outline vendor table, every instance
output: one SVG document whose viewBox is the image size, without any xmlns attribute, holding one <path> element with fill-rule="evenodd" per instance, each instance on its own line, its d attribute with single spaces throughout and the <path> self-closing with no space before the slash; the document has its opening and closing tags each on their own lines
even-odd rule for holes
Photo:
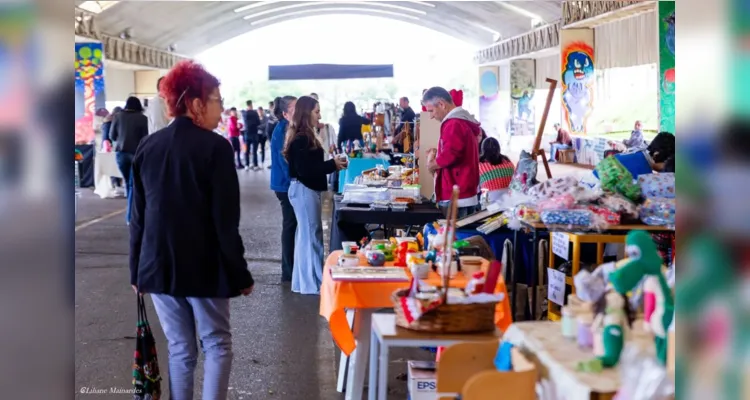
<svg viewBox="0 0 750 400">
<path fill-rule="evenodd" d="M 111 177 L 119 178 L 123 178 L 116 161 L 116 152 L 97 152 L 94 158 L 95 193 L 102 198 L 109 198 L 114 197 L 114 189 L 111 183 Z"/>
<path fill-rule="evenodd" d="M 330 274 L 330 267 L 336 265 L 342 251 L 334 251 L 329 256 L 325 263 L 321 288 L 320 305 L 320 315 L 328 320 L 333 340 L 342 352 L 339 374 L 339 389 L 343 389 L 343 380 L 347 380 L 346 399 L 359 399 L 362 394 L 366 364 L 370 342 L 371 319 L 374 309 L 393 308 L 391 296 L 394 291 L 409 287 L 409 282 L 386 283 L 382 282 L 334 282 Z M 513 322 L 505 282 L 500 276 L 495 291 L 506 294 L 505 299 L 497 305 L 495 319 L 498 329 L 505 330 Z M 450 281 L 451 287 L 464 288 L 469 281 L 460 274 Z M 441 286 L 442 280 L 438 274 L 431 271 L 428 278 L 423 282 L 435 286 Z M 353 327 L 347 319 L 347 310 L 354 310 Z M 360 253 L 360 265 L 367 265 L 365 257 Z M 486 260 L 481 267 L 486 270 L 490 265 Z M 348 374 L 344 374 L 348 362 Z"/>
<path fill-rule="evenodd" d="M 628 231 L 641 230 L 651 233 L 673 233 L 675 229 L 662 226 L 654 226 L 641 224 L 609 225 L 606 230 L 599 232 L 568 232 L 557 230 L 550 230 L 547 226 L 540 222 L 533 223 L 522 221 L 523 229 L 530 231 L 532 237 L 533 261 L 538 259 L 538 233 L 544 231 L 552 233 L 557 232 L 566 233 L 573 246 L 572 250 L 573 256 L 572 262 L 573 266 L 572 277 L 576 274 L 580 268 L 581 243 L 597 243 L 597 261 L 602 264 L 603 258 L 604 243 L 623 243 Z M 515 277 L 518 270 L 518 230 L 514 236 L 514 266 L 510 281 L 510 287 L 514 289 L 516 281 Z M 536 268 L 531 268 L 531 277 L 532 293 L 536 293 Z M 511 303 L 511 312 L 515 315 L 516 308 L 515 301 L 516 296 L 512 296 Z M 532 296 L 532 313 L 536 313 L 536 296 Z M 554 259 L 552 255 L 552 244 L 550 241 L 550 264 Z M 536 315 L 532 315 L 532 319 L 536 319 Z M 572 278 L 566 279 L 566 281 L 572 281 Z M 552 318 L 556 318 L 551 312 Z"/>
<path fill-rule="evenodd" d="M 368 389 L 368 400 L 387 400 L 387 389 L 389 358 L 389 349 L 393 347 L 409 347 L 413 348 L 450 346 L 457 343 L 466 342 L 486 342 L 494 340 L 499 341 L 502 337 L 502 333 L 498 328 L 493 332 L 469 334 L 438 334 L 424 333 L 396 327 L 394 314 L 378 314 L 372 316 L 370 347 Z"/>
<path fill-rule="evenodd" d="M 610 400 L 620 388 L 620 372 L 618 367 L 605 369 L 600 373 L 579 372 L 576 368 L 579 362 L 588 361 L 594 358 L 592 349 L 580 349 L 575 342 L 564 338 L 561 333 L 561 326 L 560 322 L 540 321 L 513 323 L 503 336 L 503 340 L 509 342 L 518 347 L 524 352 L 533 355 L 528 359 L 535 363 L 538 371 L 547 371 L 539 377 L 548 380 L 545 390 L 550 390 L 555 393 L 540 398 L 564 398 L 568 400 Z M 655 349 L 652 338 L 643 331 L 642 325 L 635 323 L 628 345 L 637 345 L 655 354 Z"/>
<path fill-rule="evenodd" d="M 373 211 L 369 209 L 369 205 L 345 205 L 334 199 L 329 250 L 341 250 L 341 243 L 345 241 L 359 242 L 366 233 L 363 225 L 368 224 L 408 226 L 424 225 L 444 218 L 444 216 L 434 203 L 413 204 L 407 211 Z"/>
</svg>

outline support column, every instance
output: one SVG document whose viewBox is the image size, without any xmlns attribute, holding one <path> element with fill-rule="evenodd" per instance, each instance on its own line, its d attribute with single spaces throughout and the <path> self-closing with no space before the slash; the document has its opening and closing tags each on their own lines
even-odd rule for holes
<svg viewBox="0 0 750 400">
<path fill-rule="evenodd" d="M 103 48 L 100 42 L 75 43 L 75 120 L 75 144 L 88 144 L 95 140 L 95 116 L 96 110 L 105 107 L 105 97 L 103 67 Z"/>
<path fill-rule="evenodd" d="M 564 126 L 573 134 L 586 135 L 588 120 L 594 108 L 595 90 L 595 66 L 594 43 L 594 29 L 561 29 L 560 34 L 562 105 Z"/>
<path fill-rule="evenodd" d="M 675 1 L 658 1 L 659 46 L 659 80 L 660 85 L 659 90 L 659 130 L 675 133 Z"/>
<path fill-rule="evenodd" d="M 535 134 L 535 109 L 533 100 L 536 84 L 536 63 L 534 59 L 519 59 L 510 61 L 510 98 L 511 106 L 510 110 L 511 132 L 512 136 L 529 136 Z"/>
</svg>

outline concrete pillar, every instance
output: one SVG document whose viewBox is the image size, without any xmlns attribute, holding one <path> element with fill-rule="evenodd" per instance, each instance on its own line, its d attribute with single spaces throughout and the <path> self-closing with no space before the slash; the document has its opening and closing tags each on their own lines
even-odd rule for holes
<svg viewBox="0 0 750 400">
<path fill-rule="evenodd" d="M 75 144 L 88 144 L 95 140 L 95 111 L 105 107 L 105 96 L 103 67 L 104 63 L 102 42 L 80 42 L 75 44 L 75 98 L 74 102 L 75 112 Z"/>
<path fill-rule="evenodd" d="M 510 110 L 511 132 L 513 136 L 527 136 L 534 135 L 535 121 L 535 109 L 533 100 L 536 84 L 536 63 L 534 59 L 519 59 L 510 61 L 510 98 L 511 106 Z"/>
<path fill-rule="evenodd" d="M 595 105 L 595 84 L 596 80 L 595 71 L 594 38 L 594 29 L 561 29 L 560 34 L 561 69 L 561 78 L 563 118 L 564 123 L 572 134 L 586 135 L 588 120 Z"/>
<path fill-rule="evenodd" d="M 659 130 L 675 133 L 675 1 L 658 1 L 658 8 L 659 42 L 659 80 L 660 85 L 659 90 Z"/>
<path fill-rule="evenodd" d="M 135 95 L 140 98 L 150 98 L 156 95 L 157 89 L 157 81 L 162 75 L 160 70 L 140 70 L 135 72 L 134 81 L 135 79 Z"/>
</svg>

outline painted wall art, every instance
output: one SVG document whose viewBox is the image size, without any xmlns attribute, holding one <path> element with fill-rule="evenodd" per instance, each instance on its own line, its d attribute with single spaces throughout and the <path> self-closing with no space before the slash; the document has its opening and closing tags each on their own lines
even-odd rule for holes
<svg viewBox="0 0 750 400">
<path fill-rule="evenodd" d="M 536 80 L 535 60 L 529 59 L 527 60 L 513 60 L 510 64 L 511 96 L 511 135 L 518 136 L 534 135 L 535 121 L 535 112 L 534 99 Z"/>
<path fill-rule="evenodd" d="M 499 111 L 499 79 L 498 75 L 499 71 L 497 67 L 480 67 L 479 72 L 480 95 L 479 102 L 479 119 L 482 127 L 489 136 L 498 137 L 501 133 L 501 118 L 502 114 Z"/>
<path fill-rule="evenodd" d="M 75 130 L 75 144 L 88 144 L 95 140 L 94 118 L 96 109 L 105 107 L 105 98 L 103 68 L 103 47 L 101 43 L 75 43 L 75 113 L 76 117 Z"/>
<path fill-rule="evenodd" d="M 573 42 L 562 48 L 562 99 L 564 107 L 565 119 L 572 134 L 586 134 L 588 119 L 593 109 L 595 72 L 594 54 L 593 47 L 583 42 Z"/>
<path fill-rule="evenodd" d="M 660 78 L 659 101 L 659 118 L 660 122 L 659 127 L 660 131 L 665 131 L 675 133 L 675 1 L 658 1 L 659 35 L 659 62 Z"/>
</svg>

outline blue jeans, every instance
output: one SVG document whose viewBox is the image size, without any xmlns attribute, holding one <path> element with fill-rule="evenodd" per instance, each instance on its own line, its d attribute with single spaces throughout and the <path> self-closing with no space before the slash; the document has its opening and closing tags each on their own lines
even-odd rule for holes
<svg viewBox="0 0 750 400">
<path fill-rule="evenodd" d="M 226 298 L 208 298 L 174 297 L 163 294 L 152 294 L 151 296 L 161 325 L 168 343 L 169 384 L 171 398 L 175 400 L 193 400 L 194 372 L 197 364 L 198 354 L 196 339 L 196 331 L 205 356 L 204 364 L 203 399 L 212 400 L 227 400 L 230 373 L 233 356 L 230 326 L 230 300 Z"/>
<path fill-rule="evenodd" d="M 134 155 L 129 153 L 121 152 L 116 152 L 116 162 L 120 171 L 123 176 L 126 188 L 127 203 L 126 218 L 126 222 L 129 223 L 130 219 L 132 200 L 132 194 L 131 194 L 133 185 L 132 176 L 132 167 Z"/>
<path fill-rule="evenodd" d="M 556 154 L 558 150 L 564 150 L 572 148 L 570 147 L 572 146 L 568 145 L 557 143 L 552 143 L 551 146 L 550 156 L 550 160 L 554 160 L 557 161 L 556 158 Z"/>
<path fill-rule="evenodd" d="M 324 251 L 322 221 L 322 210 L 321 193 L 310 189 L 297 180 L 292 180 L 288 194 L 297 222 L 297 226 L 295 238 L 294 263 L 292 275 L 292 292 L 306 294 L 319 294 L 322 281 Z"/>
</svg>

